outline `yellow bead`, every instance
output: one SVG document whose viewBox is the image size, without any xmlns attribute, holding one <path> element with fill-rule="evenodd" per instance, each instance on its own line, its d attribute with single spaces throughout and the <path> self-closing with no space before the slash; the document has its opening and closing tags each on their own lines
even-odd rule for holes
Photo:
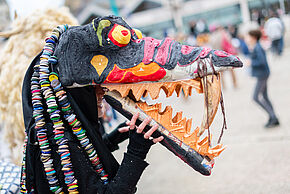
<svg viewBox="0 0 290 194">
<path fill-rule="evenodd" d="M 50 82 L 51 82 L 56 79 L 58 79 L 58 77 L 57 76 L 52 74 L 52 75 L 49 76 L 49 78 Z"/>
</svg>

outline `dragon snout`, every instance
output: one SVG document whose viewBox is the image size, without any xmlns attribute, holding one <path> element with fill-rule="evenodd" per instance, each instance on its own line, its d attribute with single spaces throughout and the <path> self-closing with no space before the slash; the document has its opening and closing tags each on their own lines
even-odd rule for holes
<svg viewBox="0 0 290 194">
<path fill-rule="evenodd" d="M 145 63 L 155 62 L 163 68 L 170 70 L 179 69 L 177 70 L 185 71 L 190 74 L 194 73 L 197 69 L 200 64 L 206 65 L 208 70 L 212 73 L 212 68 L 217 72 L 225 70 L 223 69 L 243 67 L 243 64 L 239 58 L 235 56 L 224 51 L 218 50 L 213 49 L 205 47 L 196 47 L 184 45 L 169 38 L 166 38 L 162 40 L 157 40 L 153 38 L 143 38 L 144 43 L 144 49 L 145 53 L 143 61 Z"/>
<path fill-rule="evenodd" d="M 236 56 L 229 54 L 223 51 L 218 50 L 214 50 L 216 51 L 213 51 L 212 60 L 213 64 L 217 67 L 227 67 L 238 68 L 243 66 L 243 64 L 241 60 Z"/>
</svg>

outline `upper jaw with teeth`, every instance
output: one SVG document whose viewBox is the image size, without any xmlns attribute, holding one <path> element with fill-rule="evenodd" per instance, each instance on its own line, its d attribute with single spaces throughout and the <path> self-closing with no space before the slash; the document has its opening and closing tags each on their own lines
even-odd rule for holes
<svg viewBox="0 0 290 194">
<path fill-rule="evenodd" d="M 174 69 L 166 70 L 166 74 L 162 79 L 157 82 L 152 82 L 113 84 L 101 84 L 111 91 L 119 93 L 122 98 L 130 98 L 134 100 L 134 104 L 148 116 L 151 116 L 155 122 L 162 126 L 162 133 L 166 135 L 169 133 L 179 139 L 184 144 L 205 157 L 212 159 L 220 154 L 225 148 L 220 144 L 213 146 L 211 142 L 211 136 L 209 130 L 209 128 L 213 121 L 217 111 L 221 98 L 221 86 L 219 72 L 229 68 L 239 67 L 243 66 L 241 62 L 237 57 L 230 55 L 224 57 L 222 56 L 223 52 L 219 53 L 219 51 L 211 50 L 206 57 L 198 59 L 194 62 L 185 66 L 176 65 Z M 203 119 L 200 126 L 192 126 L 192 118 L 188 119 L 182 116 L 182 112 L 178 112 L 174 117 L 172 114 L 173 110 L 171 106 L 167 106 L 164 111 L 161 111 L 161 103 L 157 104 L 149 105 L 145 102 L 141 101 L 141 97 L 146 97 L 148 94 L 153 100 L 158 98 L 161 90 L 165 91 L 166 97 L 170 97 L 175 91 L 178 98 L 182 90 L 186 98 L 192 94 L 192 89 L 195 89 L 199 93 L 204 94 L 204 106 Z M 207 128 L 209 133 L 203 139 L 201 136 Z M 215 54 L 219 54 L 218 58 Z"/>
<path fill-rule="evenodd" d="M 190 79 L 177 81 L 165 82 L 157 82 L 133 84 L 105 84 L 101 86 L 108 88 L 112 92 L 118 92 L 122 98 L 129 98 L 133 99 L 135 104 L 148 116 L 152 117 L 155 122 L 156 122 L 177 138 L 200 154 L 211 159 L 218 156 L 225 148 L 220 144 L 219 144 L 214 147 L 210 144 L 210 138 L 207 136 L 202 139 L 200 137 L 213 121 L 218 108 L 221 96 L 221 88 L 219 75 L 209 75 L 202 78 Z M 153 100 L 158 98 L 161 90 L 165 91 L 166 97 L 170 97 L 175 91 L 178 98 L 182 90 L 185 96 L 186 97 L 192 95 L 192 90 L 194 89 L 199 93 L 204 94 L 206 89 L 207 98 L 207 102 L 204 107 L 204 111 L 203 120 L 199 126 L 192 126 L 192 118 L 188 119 L 182 116 L 182 112 L 178 112 L 174 117 L 172 114 L 173 110 L 171 106 L 167 106 L 164 111 L 161 111 L 161 103 L 149 105 L 141 100 L 141 97 L 146 97 L 148 94 Z"/>
</svg>

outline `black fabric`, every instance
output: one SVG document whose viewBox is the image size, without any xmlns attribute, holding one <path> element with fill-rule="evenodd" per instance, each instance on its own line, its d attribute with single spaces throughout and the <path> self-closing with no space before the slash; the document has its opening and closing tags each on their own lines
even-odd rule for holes
<svg viewBox="0 0 290 194">
<path fill-rule="evenodd" d="M 118 149 L 120 149 L 119 148 L 118 144 L 130 137 L 127 153 L 136 156 L 141 159 L 144 160 L 149 150 L 153 144 L 152 140 L 144 139 L 144 134 L 140 133 L 136 133 L 136 129 L 124 133 L 120 133 L 118 129 L 124 127 L 128 126 L 125 121 L 124 123 L 122 123 L 114 129 L 111 133 L 107 134 L 103 134 L 103 139 L 110 151 L 112 152 Z"/>
<path fill-rule="evenodd" d="M 135 193 L 137 189 L 136 188 L 135 186 L 140 178 L 141 175 L 143 171 L 147 166 L 148 164 L 139 158 L 131 154 L 124 153 L 124 158 L 118 171 L 118 172 L 108 187 L 100 188 L 103 189 L 100 193 L 109 193 L 116 194 Z M 131 170 L 135 168 L 139 170 Z"/>
<path fill-rule="evenodd" d="M 121 133 L 119 132 L 119 128 L 125 127 L 127 126 L 125 122 L 120 124 L 114 130 L 108 134 L 106 134 L 106 133 L 102 135 L 104 141 L 111 152 L 115 151 L 115 150 L 119 149 L 119 148 L 118 144 L 129 138 L 129 131 L 127 132 Z M 101 122 L 100 125 L 102 125 Z"/>
<path fill-rule="evenodd" d="M 106 133 L 105 130 L 103 123 L 104 123 L 104 119 L 103 118 L 99 118 L 99 132 L 100 132 L 102 136 Z"/>
<path fill-rule="evenodd" d="M 138 157 L 144 160 L 145 159 L 148 152 L 150 148 L 153 144 L 152 140 L 144 139 L 144 134 L 140 133 L 136 133 L 136 132 L 135 128 L 134 130 L 130 130 L 130 137 L 129 144 L 127 148 L 127 153 Z"/>
<path fill-rule="evenodd" d="M 87 87 L 70 89 L 66 89 L 69 100 L 78 118 L 82 122 L 83 128 L 87 130 L 87 135 L 92 143 L 98 154 L 105 170 L 108 173 L 110 182 L 106 185 L 103 184 L 97 174 L 92 167 L 87 155 L 81 147 L 78 141 L 72 132 L 68 124 L 64 123 L 66 128 L 65 132 L 65 136 L 68 140 L 74 172 L 77 179 L 80 193 L 116 193 L 121 194 L 134 193 L 136 185 L 143 171 L 148 164 L 139 157 L 132 154 L 126 154 L 120 167 L 117 162 L 104 142 L 98 129 L 97 104 L 94 87 L 90 86 Z M 32 188 L 36 191 L 34 192 L 43 194 L 50 193 L 48 183 L 46 179 L 44 168 L 42 163 L 40 160 L 40 149 L 38 145 L 34 120 L 32 116 L 32 107 L 30 87 L 30 81 L 33 70 L 33 65 L 40 62 L 38 56 L 30 66 L 25 76 L 22 91 L 23 112 L 24 116 L 25 128 L 28 135 L 28 141 L 26 151 L 26 185 L 29 193 Z M 57 146 L 53 138 L 53 124 L 46 119 L 48 132 L 47 136 L 52 150 L 52 156 L 54 160 L 54 166 L 57 173 L 56 173 L 61 185 L 66 193 L 66 187 L 64 183 L 64 176 L 61 170 L 60 158 L 56 151 L 57 151 Z"/>
</svg>

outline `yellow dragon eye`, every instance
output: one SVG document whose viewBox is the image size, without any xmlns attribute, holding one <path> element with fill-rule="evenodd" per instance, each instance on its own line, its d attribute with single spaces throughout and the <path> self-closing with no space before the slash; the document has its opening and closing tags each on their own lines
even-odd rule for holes
<svg viewBox="0 0 290 194">
<path fill-rule="evenodd" d="M 142 32 L 141 31 L 137 29 L 133 29 L 138 38 L 138 39 L 142 39 L 143 35 L 142 37 Z"/>
<path fill-rule="evenodd" d="M 126 28 L 120 25 L 116 24 L 115 24 L 108 34 L 108 38 L 116 45 L 120 47 L 124 47 L 125 46 L 130 42 L 131 38 L 131 34 L 129 30 L 129 29 Z"/>
</svg>

